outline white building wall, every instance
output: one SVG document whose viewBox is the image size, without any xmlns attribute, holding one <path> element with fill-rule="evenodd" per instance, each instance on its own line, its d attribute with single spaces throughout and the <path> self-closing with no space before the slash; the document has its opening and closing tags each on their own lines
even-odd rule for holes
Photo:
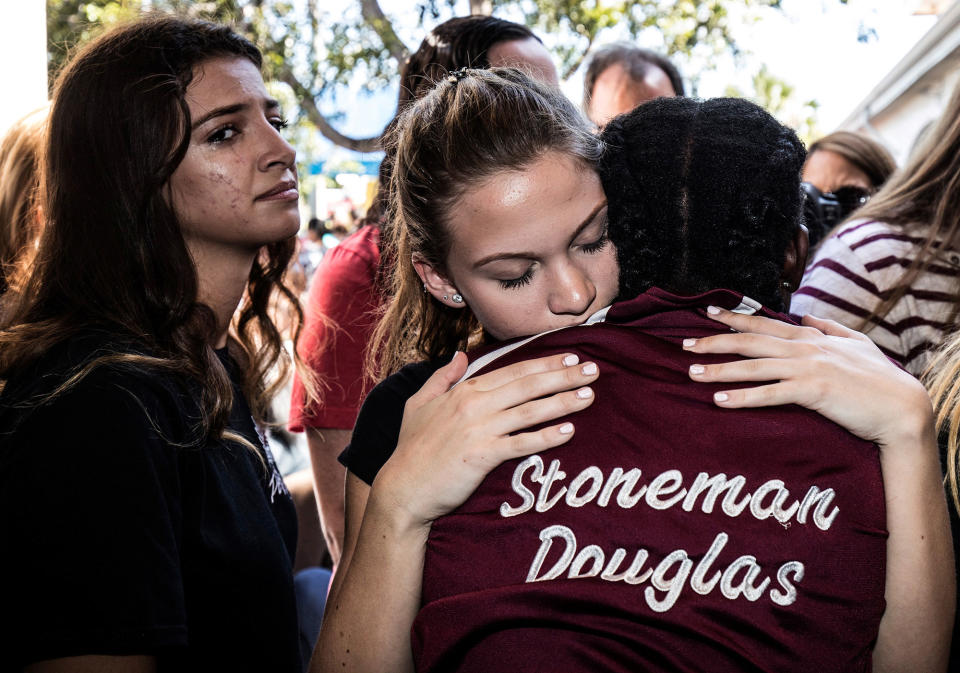
<svg viewBox="0 0 960 673">
<path fill-rule="evenodd" d="M 899 165 L 903 165 L 915 147 L 920 136 L 939 117 L 955 87 L 960 85 L 960 1 L 953 3 L 936 24 L 857 107 L 841 125 L 841 129 L 863 132 L 878 140 L 890 150 Z"/>
<path fill-rule="evenodd" d="M 43 0 L 22 0 L 15 2 L 3 2 L 3 19 L 0 23 L 0 91 L 4 92 L 3 103 L 0 107 L 0 134 L 4 133 L 12 123 L 29 112 L 42 106 L 47 100 L 46 4 Z"/>
<path fill-rule="evenodd" d="M 911 92 L 894 102 L 870 121 L 870 127 L 864 125 L 857 129 L 870 135 L 884 144 L 893 155 L 899 165 L 903 165 L 916 146 L 922 134 L 940 115 L 946 102 L 942 86 L 930 87 L 924 90 Z"/>
</svg>

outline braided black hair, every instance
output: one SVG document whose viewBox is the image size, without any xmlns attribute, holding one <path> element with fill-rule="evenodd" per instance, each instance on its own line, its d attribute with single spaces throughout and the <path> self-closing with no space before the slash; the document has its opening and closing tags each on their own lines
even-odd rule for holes
<svg viewBox="0 0 960 673">
<path fill-rule="evenodd" d="M 726 287 L 741 292 L 776 310 L 784 310 L 779 290 L 785 251 L 801 220 L 800 172 L 805 158 L 805 148 L 794 132 L 757 106 L 743 99 L 721 98 L 702 101 L 684 98 L 658 98 L 612 120 L 601 135 L 606 147 L 598 168 L 609 203 L 609 235 L 619 254 L 621 298 L 631 298 L 655 285 L 686 296 Z"/>
</svg>

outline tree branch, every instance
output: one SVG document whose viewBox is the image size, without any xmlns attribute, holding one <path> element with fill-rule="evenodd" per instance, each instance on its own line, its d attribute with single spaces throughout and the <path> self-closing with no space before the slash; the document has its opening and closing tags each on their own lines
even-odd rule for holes
<svg viewBox="0 0 960 673">
<path fill-rule="evenodd" d="M 308 117 L 324 137 L 339 146 L 358 152 L 375 152 L 380 150 L 380 136 L 356 139 L 345 136 L 335 129 L 317 108 L 313 95 L 302 84 L 293 73 L 288 66 L 284 66 L 278 73 L 280 80 L 291 86 L 299 101 L 302 109 L 306 111 Z"/>
<path fill-rule="evenodd" d="M 562 81 L 566 81 L 581 65 L 590 51 L 594 40 L 593 36 L 588 36 L 588 42 L 586 47 L 580 52 L 580 56 L 572 63 L 568 66 L 560 78 Z"/>
<path fill-rule="evenodd" d="M 392 24 L 383 12 L 376 0 L 359 0 L 363 19 L 370 25 L 380 38 L 392 57 L 397 61 L 398 69 L 402 69 L 407 59 L 409 51 L 403 42 L 394 31 Z"/>
</svg>

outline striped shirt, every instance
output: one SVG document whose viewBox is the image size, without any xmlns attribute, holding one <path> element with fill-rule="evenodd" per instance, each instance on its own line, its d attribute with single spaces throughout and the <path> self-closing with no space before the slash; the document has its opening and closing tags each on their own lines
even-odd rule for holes
<svg viewBox="0 0 960 673">
<path fill-rule="evenodd" d="M 794 318 L 809 314 L 834 320 L 853 329 L 861 329 L 862 322 L 880 303 L 894 292 L 900 280 L 924 242 L 922 232 L 906 232 L 901 228 L 873 220 L 854 220 L 823 242 L 805 273 L 800 287 L 793 296 L 790 312 Z M 914 280 L 909 290 L 867 334 L 885 354 L 902 364 L 912 374 L 919 375 L 929 361 L 932 349 L 939 345 L 949 325 L 950 314 L 960 290 L 960 254 L 948 249 Z"/>
</svg>

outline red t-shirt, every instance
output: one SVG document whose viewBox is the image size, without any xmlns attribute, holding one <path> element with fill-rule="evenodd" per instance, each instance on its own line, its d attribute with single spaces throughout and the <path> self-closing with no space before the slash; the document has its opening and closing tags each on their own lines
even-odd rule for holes
<svg viewBox="0 0 960 673">
<path fill-rule="evenodd" d="M 380 259 L 378 241 L 379 227 L 366 225 L 326 253 L 314 275 L 305 310 L 305 324 L 297 350 L 308 366 L 319 376 L 321 403 L 306 404 L 305 391 L 299 376 L 295 376 L 292 391 L 289 430 L 302 433 L 307 427 L 349 429 L 353 427 L 365 394 L 363 370 L 366 350 L 376 323 L 379 304 L 375 287 L 376 274 Z"/>
<path fill-rule="evenodd" d="M 548 671 L 552 672 L 867 671 L 884 606 L 885 510 L 878 450 L 821 416 L 797 406 L 734 410 L 715 407 L 711 394 L 725 386 L 693 383 L 686 372 L 690 364 L 729 361 L 731 357 L 694 355 L 681 350 L 682 338 L 707 336 L 725 329 L 706 316 L 708 304 L 737 308 L 742 296 L 723 289 L 687 299 L 654 289 L 632 301 L 616 304 L 595 323 L 540 335 L 487 363 L 481 372 L 525 359 L 569 350 L 600 365 L 595 404 L 572 418 L 577 434 L 566 445 L 497 467 L 461 508 L 433 523 L 426 553 L 421 610 L 412 629 L 417 671 Z M 744 298 L 741 309 L 751 312 L 760 306 Z"/>
</svg>

